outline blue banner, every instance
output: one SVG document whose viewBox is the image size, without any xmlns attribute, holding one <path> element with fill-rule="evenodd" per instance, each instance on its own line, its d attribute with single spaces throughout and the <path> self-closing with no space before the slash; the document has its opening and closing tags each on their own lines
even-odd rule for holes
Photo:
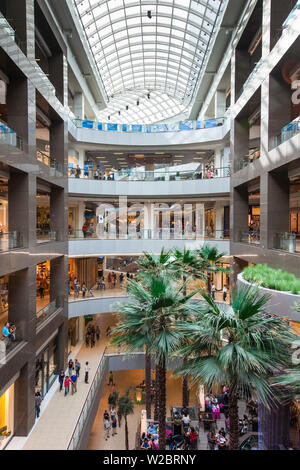
<svg viewBox="0 0 300 470">
<path fill-rule="evenodd" d="M 216 127 L 217 125 L 217 120 L 215 119 L 209 119 L 211 120 L 206 120 L 205 123 L 205 128 L 209 128 Z"/>
<path fill-rule="evenodd" d="M 197 129 L 201 129 L 202 127 L 202 121 L 196 121 L 195 128 Z"/>
<path fill-rule="evenodd" d="M 118 124 L 114 123 L 107 123 L 107 130 L 110 131 L 117 131 L 118 129 Z"/>
<path fill-rule="evenodd" d="M 85 128 L 93 129 L 93 121 L 87 120 L 83 120 L 82 123 L 82 127 Z"/>
<path fill-rule="evenodd" d="M 146 125 L 146 133 L 151 133 L 152 131 L 152 126 L 150 125 Z"/>
<path fill-rule="evenodd" d="M 132 132 L 142 132 L 142 125 L 136 124 L 132 124 L 131 128 L 132 130 Z"/>
<path fill-rule="evenodd" d="M 121 127 L 122 132 L 128 132 L 129 129 L 129 125 L 127 124 L 122 124 Z"/>
<path fill-rule="evenodd" d="M 191 121 L 181 121 L 180 124 L 180 130 L 189 130 L 193 129 L 193 122 Z"/>
<path fill-rule="evenodd" d="M 102 131 L 103 129 L 104 131 L 104 124 L 102 122 L 98 122 L 98 130 Z"/>
</svg>

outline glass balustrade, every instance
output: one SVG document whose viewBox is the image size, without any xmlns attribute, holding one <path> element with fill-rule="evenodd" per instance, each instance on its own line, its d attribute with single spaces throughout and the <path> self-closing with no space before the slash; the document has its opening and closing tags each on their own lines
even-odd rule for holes
<svg viewBox="0 0 300 470">
<path fill-rule="evenodd" d="M 172 170 L 172 166 L 167 169 L 169 170 L 139 171 L 135 169 L 131 170 L 109 171 L 103 171 L 92 168 L 85 169 L 77 168 L 69 168 L 68 172 L 69 178 L 76 178 L 91 179 L 105 181 L 175 181 L 196 180 L 220 178 L 226 178 L 230 177 L 230 167 L 215 168 L 211 170 L 183 171 Z"/>
</svg>

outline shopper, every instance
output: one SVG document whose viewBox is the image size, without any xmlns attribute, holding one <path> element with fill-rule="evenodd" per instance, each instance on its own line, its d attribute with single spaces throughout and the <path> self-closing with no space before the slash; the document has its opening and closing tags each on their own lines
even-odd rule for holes
<svg viewBox="0 0 300 470">
<path fill-rule="evenodd" d="M 215 296 L 216 288 L 214 284 L 214 282 L 211 287 L 211 296 L 213 300 L 215 300 Z"/>
<path fill-rule="evenodd" d="M 109 434 L 110 429 L 111 425 L 109 419 L 107 419 L 104 421 L 105 435 L 105 440 L 106 440 L 110 437 Z"/>
<path fill-rule="evenodd" d="M 71 358 L 68 363 L 68 371 L 69 377 L 71 376 L 73 371 L 74 365 L 73 361 Z"/>
<path fill-rule="evenodd" d="M 75 371 L 73 371 L 73 373 L 71 377 L 72 394 L 72 395 L 77 392 L 77 376 Z"/>
<path fill-rule="evenodd" d="M 61 391 L 63 386 L 65 375 L 64 371 L 62 369 L 59 374 L 58 379 L 60 386 L 60 390 L 58 391 Z"/>
<path fill-rule="evenodd" d="M 64 380 L 65 393 L 65 397 L 69 392 L 71 381 L 68 375 L 67 375 Z"/>
<path fill-rule="evenodd" d="M 36 392 L 35 395 L 35 406 L 36 414 L 36 418 L 39 418 L 40 414 L 40 408 L 42 400 L 42 398 L 40 394 L 40 392 Z"/>
<path fill-rule="evenodd" d="M 82 297 L 85 298 L 86 293 L 87 289 L 85 283 L 83 283 L 82 286 L 81 291 L 82 289 Z"/>
<path fill-rule="evenodd" d="M 113 436 L 118 433 L 116 431 L 117 425 L 117 421 L 115 416 L 113 416 L 112 419 L 112 436 Z"/>
<path fill-rule="evenodd" d="M 108 386 L 111 385 L 113 385 L 114 384 L 113 375 L 112 371 L 110 371 L 109 378 Z"/>
<path fill-rule="evenodd" d="M 100 339 L 100 329 L 99 325 L 97 325 L 96 330 L 96 336 L 98 342 Z"/>
<path fill-rule="evenodd" d="M 192 449 L 195 450 L 197 449 L 197 439 L 198 435 L 194 427 L 191 427 L 191 432 L 190 430 L 189 438 L 190 444 Z"/>
<path fill-rule="evenodd" d="M 75 178 L 80 178 L 81 172 L 81 170 L 78 164 L 75 171 Z"/>
<path fill-rule="evenodd" d="M 227 296 L 227 289 L 226 285 L 224 285 L 223 290 L 223 300 L 225 303 Z"/>
<path fill-rule="evenodd" d="M 86 384 L 90 383 L 88 382 L 89 370 L 90 369 L 88 365 L 90 363 L 86 362 L 85 365 L 85 382 Z"/>
<path fill-rule="evenodd" d="M 81 364 L 80 363 L 76 358 L 75 360 L 75 369 L 77 377 L 81 376 L 80 375 Z"/>
</svg>

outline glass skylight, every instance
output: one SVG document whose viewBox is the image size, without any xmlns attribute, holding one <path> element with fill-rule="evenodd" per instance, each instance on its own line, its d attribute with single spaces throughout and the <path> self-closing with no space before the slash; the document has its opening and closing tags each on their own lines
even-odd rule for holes
<svg viewBox="0 0 300 470">
<path fill-rule="evenodd" d="M 107 95 L 109 104 L 103 113 L 103 120 L 128 123 L 141 122 L 150 123 L 162 120 L 181 113 L 188 109 L 191 102 L 199 74 L 206 58 L 223 0 L 147 0 L 73 0 L 101 76 Z"/>
</svg>

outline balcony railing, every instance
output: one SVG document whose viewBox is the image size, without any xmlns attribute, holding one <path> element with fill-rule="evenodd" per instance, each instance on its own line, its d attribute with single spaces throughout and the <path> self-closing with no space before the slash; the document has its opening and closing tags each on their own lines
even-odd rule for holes
<svg viewBox="0 0 300 470">
<path fill-rule="evenodd" d="M 68 445 L 67 450 L 76 450 L 78 446 L 80 437 L 82 433 L 90 410 L 97 391 L 100 385 L 101 380 L 105 378 L 104 376 L 107 372 L 108 363 L 108 359 L 104 350 L 104 354 L 101 359 L 92 382 L 89 389 L 88 393 L 82 408 L 74 430 Z"/>
<path fill-rule="evenodd" d="M 286 126 L 282 128 L 281 133 L 280 135 L 274 137 L 274 146 L 276 147 L 290 139 L 292 137 L 300 132 L 300 119 L 298 118 L 299 119 L 290 123 Z"/>
<path fill-rule="evenodd" d="M 170 166 L 167 171 L 165 170 L 145 171 L 141 172 L 136 170 L 112 171 L 107 172 L 91 168 L 86 169 L 74 168 L 69 168 L 69 177 L 110 181 L 176 181 L 195 180 L 230 177 L 230 167 L 215 168 L 211 170 L 199 171 L 179 171 L 173 170 Z"/>
<path fill-rule="evenodd" d="M 24 240 L 23 233 L 15 231 L 11 232 L 3 233 L 5 232 L 0 232 L 0 252 L 5 252 L 16 249 L 23 248 L 24 246 Z"/>
<path fill-rule="evenodd" d="M 235 167 L 235 171 L 238 171 L 243 169 L 244 168 L 245 168 L 251 164 L 255 161 L 260 158 L 260 149 L 258 148 L 252 148 L 254 149 L 250 149 L 248 154 L 246 154 L 243 158 L 236 162 Z"/>
<path fill-rule="evenodd" d="M 236 100 L 236 102 L 246 89 L 249 83 L 259 70 L 261 67 L 263 63 L 263 61 L 264 60 L 260 59 L 255 66 L 252 71 L 249 75 L 245 82 L 240 90 L 237 95 Z"/>
<path fill-rule="evenodd" d="M 223 125 L 226 119 L 222 117 L 203 121 L 181 121 L 174 123 L 161 123 L 152 125 L 144 124 L 122 124 L 110 122 L 109 123 L 101 122 L 96 122 L 89 120 L 83 120 L 77 119 L 73 121 L 74 125 L 79 128 L 91 129 L 101 131 L 110 132 L 133 133 L 158 133 L 197 130 L 217 127 Z"/>
<path fill-rule="evenodd" d="M 53 313 L 57 311 L 57 309 L 61 307 L 62 305 L 61 299 L 57 298 L 56 299 L 52 301 L 47 305 L 38 311 L 37 310 L 36 317 L 36 327 L 38 327 L 45 321 L 49 318 L 50 318 Z"/>
<path fill-rule="evenodd" d="M 260 232 L 256 231 L 253 231 L 249 232 L 240 232 L 239 235 L 238 241 L 242 243 L 244 243 L 252 245 L 260 245 Z"/>
<path fill-rule="evenodd" d="M 63 171 L 63 166 L 62 164 L 57 162 L 55 159 L 51 158 L 51 156 L 43 150 L 37 149 L 36 153 L 37 159 L 38 160 L 42 162 L 46 165 L 53 169 L 62 173 Z"/>
<path fill-rule="evenodd" d="M 14 338 L 14 339 L 10 336 L 11 337 L 3 338 L 5 337 L 0 338 L 0 366 L 6 364 L 8 356 L 23 340 L 19 336 L 18 331 L 16 331 Z"/>
<path fill-rule="evenodd" d="M 229 230 L 211 230 L 208 228 L 203 232 L 183 231 L 183 232 L 172 229 L 163 229 L 151 230 L 145 229 L 138 231 L 127 232 L 127 234 L 111 233 L 106 232 L 97 234 L 93 227 L 93 231 L 83 232 L 80 230 L 69 230 L 69 240 L 76 239 L 74 240 L 89 239 L 114 240 L 136 240 L 140 239 L 147 240 L 189 240 L 218 240 L 229 239 Z"/>
<path fill-rule="evenodd" d="M 21 138 L 16 134 L 14 130 L 11 129 L 3 123 L 0 122 L 0 143 L 10 145 L 15 147 L 21 150 L 23 150 L 23 142 Z"/>
<path fill-rule="evenodd" d="M 276 233 L 274 236 L 273 244 L 273 248 L 289 252 L 290 253 L 300 253 L 300 240 L 297 240 L 296 234 L 294 233 L 286 232 L 282 232 L 280 233 Z"/>
<path fill-rule="evenodd" d="M 48 242 L 53 241 L 61 241 L 61 232 L 56 230 L 48 230 L 38 229 L 37 228 L 36 233 L 37 242 L 40 243 Z"/>
</svg>

